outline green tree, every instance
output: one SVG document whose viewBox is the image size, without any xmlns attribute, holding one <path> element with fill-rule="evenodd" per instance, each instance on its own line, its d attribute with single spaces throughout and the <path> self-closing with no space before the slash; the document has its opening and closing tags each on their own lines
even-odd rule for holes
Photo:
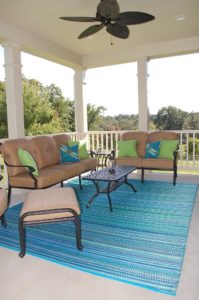
<svg viewBox="0 0 199 300">
<path fill-rule="evenodd" d="M 192 112 L 188 114 L 184 121 L 183 128 L 183 129 L 188 130 L 188 129 L 193 130 L 198 130 L 199 128 L 199 114 L 198 112 L 194 113 L 196 112 Z"/>
<path fill-rule="evenodd" d="M 7 114 L 6 101 L 6 97 L 5 82 L 1 82 L 0 80 L 0 138 L 4 138 L 8 137 L 7 119 Z"/>
<path fill-rule="evenodd" d="M 56 111 L 52 107 L 49 101 L 48 96 L 48 91 L 41 83 L 36 80 L 32 80 L 24 79 L 23 82 L 23 88 L 24 110 L 24 115 L 25 131 L 26 135 L 30 135 L 43 134 L 53 133 L 62 131 L 62 127 Z"/>
<path fill-rule="evenodd" d="M 167 106 L 169 107 L 164 107 L 159 110 L 156 117 L 154 118 L 154 122 L 156 127 L 161 130 L 182 130 L 184 122 L 184 120 L 187 116 L 188 113 L 184 111 L 173 106 Z"/>
<path fill-rule="evenodd" d="M 46 87 L 47 92 L 49 101 L 51 104 L 52 108 L 56 111 L 57 115 L 60 120 L 63 133 L 64 132 L 73 131 L 74 129 L 74 117 L 73 119 L 74 114 L 73 109 L 74 111 L 74 106 L 69 99 L 65 99 L 62 93 L 61 89 L 54 84 L 50 84 L 52 85 Z"/>
<path fill-rule="evenodd" d="M 97 130 L 98 126 L 102 119 L 102 113 L 106 110 L 105 107 L 101 106 L 96 106 L 91 104 L 87 104 L 87 112 L 88 126 L 88 130 Z"/>
</svg>

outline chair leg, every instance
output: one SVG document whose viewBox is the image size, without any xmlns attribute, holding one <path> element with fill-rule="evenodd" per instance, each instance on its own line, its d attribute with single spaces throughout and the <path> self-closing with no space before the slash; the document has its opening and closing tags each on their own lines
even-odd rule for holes
<svg viewBox="0 0 199 300">
<path fill-rule="evenodd" d="M 19 255 L 22 259 L 23 258 L 26 252 L 26 234 L 23 220 L 21 217 L 19 220 L 19 231 L 20 247 L 20 251 Z"/>
<path fill-rule="evenodd" d="M 8 191 L 8 202 L 7 206 L 9 209 L 9 207 L 11 200 L 11 196 L 12 188 L 9 184 Z"/>
<path fill-rule="evenodd" d="M 79 175 L 79 183 L 80 189 L 83 189 L 81 177 L 81 175 Z"/>
<path fill-rule="evenodd" d="M 64 185 L 63 182 L 60 183 L 61 187 L 65 186 Z"/>
<path fill-rule="evenodd" d="M 0 218 L 1 220 L 2 226 L 7 226 L 7 223 L 6 223 L 4 215 L 3 214 Z"/>
<path fill-rule="evenodd" d="M 144 183 L 144 169 L 142 167 L 141 172 L 141 182 Z"/>
<path fill-rule="evenodd" d="M 81 224 L 79 216 L 78 216 L 76 217 L 75 218 L 75 222 L 74 220 L 75 224 L 76 237 L 76 241 L 77 247 L 80 251 L 81 250 L 83 249 L 83 245 L 81 243 Z"/>
<path fill-rule="evenodd" d="M 173 174 L 173 184 L 175 187 L 176 184 L 177 172 L 178 171 L 174 169 Z"/>
</svg>

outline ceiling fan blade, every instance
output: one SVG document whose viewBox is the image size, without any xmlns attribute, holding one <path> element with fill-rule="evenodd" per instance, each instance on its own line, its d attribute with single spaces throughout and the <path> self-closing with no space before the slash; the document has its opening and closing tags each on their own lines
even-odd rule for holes
<svg viewBox="0 0 199 300">
<path fill-rule="evenodd" d="M 112 23 L 114 24 L 109 24 L 106 28 L 107 32 L 114 36 L 118 38 L 125 39 L 127 39 L 129 36 L 129 30 L 127 26 L 117 23 Z"/>
<path fill-rule="evenodd" d="M 85 38 L 91 35 L 96 33 L 101 30 L 104 26 L 104 24 L 99 24 L 101 25 L 93 25 L 89 27 L 80 34 L 78 38 L 79 39 Z"/>
<path fill-rule="evenodd" d="M 133 11 L 131 12 L 125 12 L 119 13 L 117 21 L 117 23 L 124 25 L 134 25 L 143 23 L 154 20 L 155 18 L 154 16 L 143 12 L 139 12 Z"/>
<path fill-rule="evenodd" d="M 60 19 L 69 21 L 82 22 L 96 22 L 97 20 L 96 18 L 92 17 L 60 17 Z"/>
</svg>

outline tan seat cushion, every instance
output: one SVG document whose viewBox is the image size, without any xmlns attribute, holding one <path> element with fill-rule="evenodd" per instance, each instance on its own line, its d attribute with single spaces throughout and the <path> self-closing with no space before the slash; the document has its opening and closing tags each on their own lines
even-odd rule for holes
<svg viewBox="0 0 199 300">
<path fill-rule="evenodd" d="M 34 190 L 29 192 L 27 197 L 24 203 L 21 211 L 20 216 L 28 212 L 35 212 L 45 210 L 57 209 L 66 208 L 70 208 L 76 211 L 79 216 L 80 212 L 79 204 L 76 197 L 75 191 L 69 187 L 64 188 L 55 188 L 44 190 Z M 25 217 L 24 221 L 34 221 L 47 220 L 71 217 L 74 216 L 69 212 L 62 212 L 60 213 L 52 213 L 39 215 L 29 216 Z"/>
<path fill-rule="evenodd" d="M 116 164 L 119 165 L 133 166 L 139 168 L 143 167 L 142 166 L 142 158 L 137 158 L 127 157 L 123 157 L 121 158 L 116 158 Z"/>
<path fill-rule="evenodd" d="M 7 198 L 7 194 L 6 190 L 2 189 L 0 189 L 0 216 L 3 215 L 3 214 L 5 211 L 7 207 L 7 200 L 8 202 Z"/>
<path fill-rule="evenodd" d="M 59 168 L 59 164 L 54 166 L 46 167 L 46 168 L 39 171 L 39 176 L 35 178 L 37 178 L 37 187 L 39 188 L 43 188 L 54 185 L 63 181 L 66 179 L 65 173 Z M 10 182 L 11 186 L 18 187 L 30 188 L 34 188 L 34 181 L 27 172 L 22 173 L 24 174 L 19 174 L 15 176 L 11 176 L 10 178 Z"/>
<path fill-rule="evenodd" d="M 142 167 L 144 168 L 166 170 L 172 170 L 173 168 L 173 160 L 165 159 L 158 159 L 160 158 L 156 159 L 150 158 L 148 159 L 143 159 L 142 163 Z"/>
<path fill-rule="evenodd" d="M 82 166 L 83 164 L 84 172 L 86 172 L 92 170 L 94 170 L 97 166 L 97 159 L 95 158 L 90 158 L 86 159 L 82 159 L 80 162 Z"/>
</svg>

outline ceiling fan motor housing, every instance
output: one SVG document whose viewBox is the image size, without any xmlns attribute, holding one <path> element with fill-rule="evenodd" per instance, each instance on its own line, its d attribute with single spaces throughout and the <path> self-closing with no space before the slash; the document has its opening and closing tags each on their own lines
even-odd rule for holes
<svg viewBox="0 0 199 300">
<path fill-rule="evenodd" d="M 120 11 L 119 5 L 118 4 L 116 0 L 101 0 L 97 7 L 97 13 L 96 17 L 103 17 L 111 19 L 115 19 L 117 18 Z"/>
</svg>

